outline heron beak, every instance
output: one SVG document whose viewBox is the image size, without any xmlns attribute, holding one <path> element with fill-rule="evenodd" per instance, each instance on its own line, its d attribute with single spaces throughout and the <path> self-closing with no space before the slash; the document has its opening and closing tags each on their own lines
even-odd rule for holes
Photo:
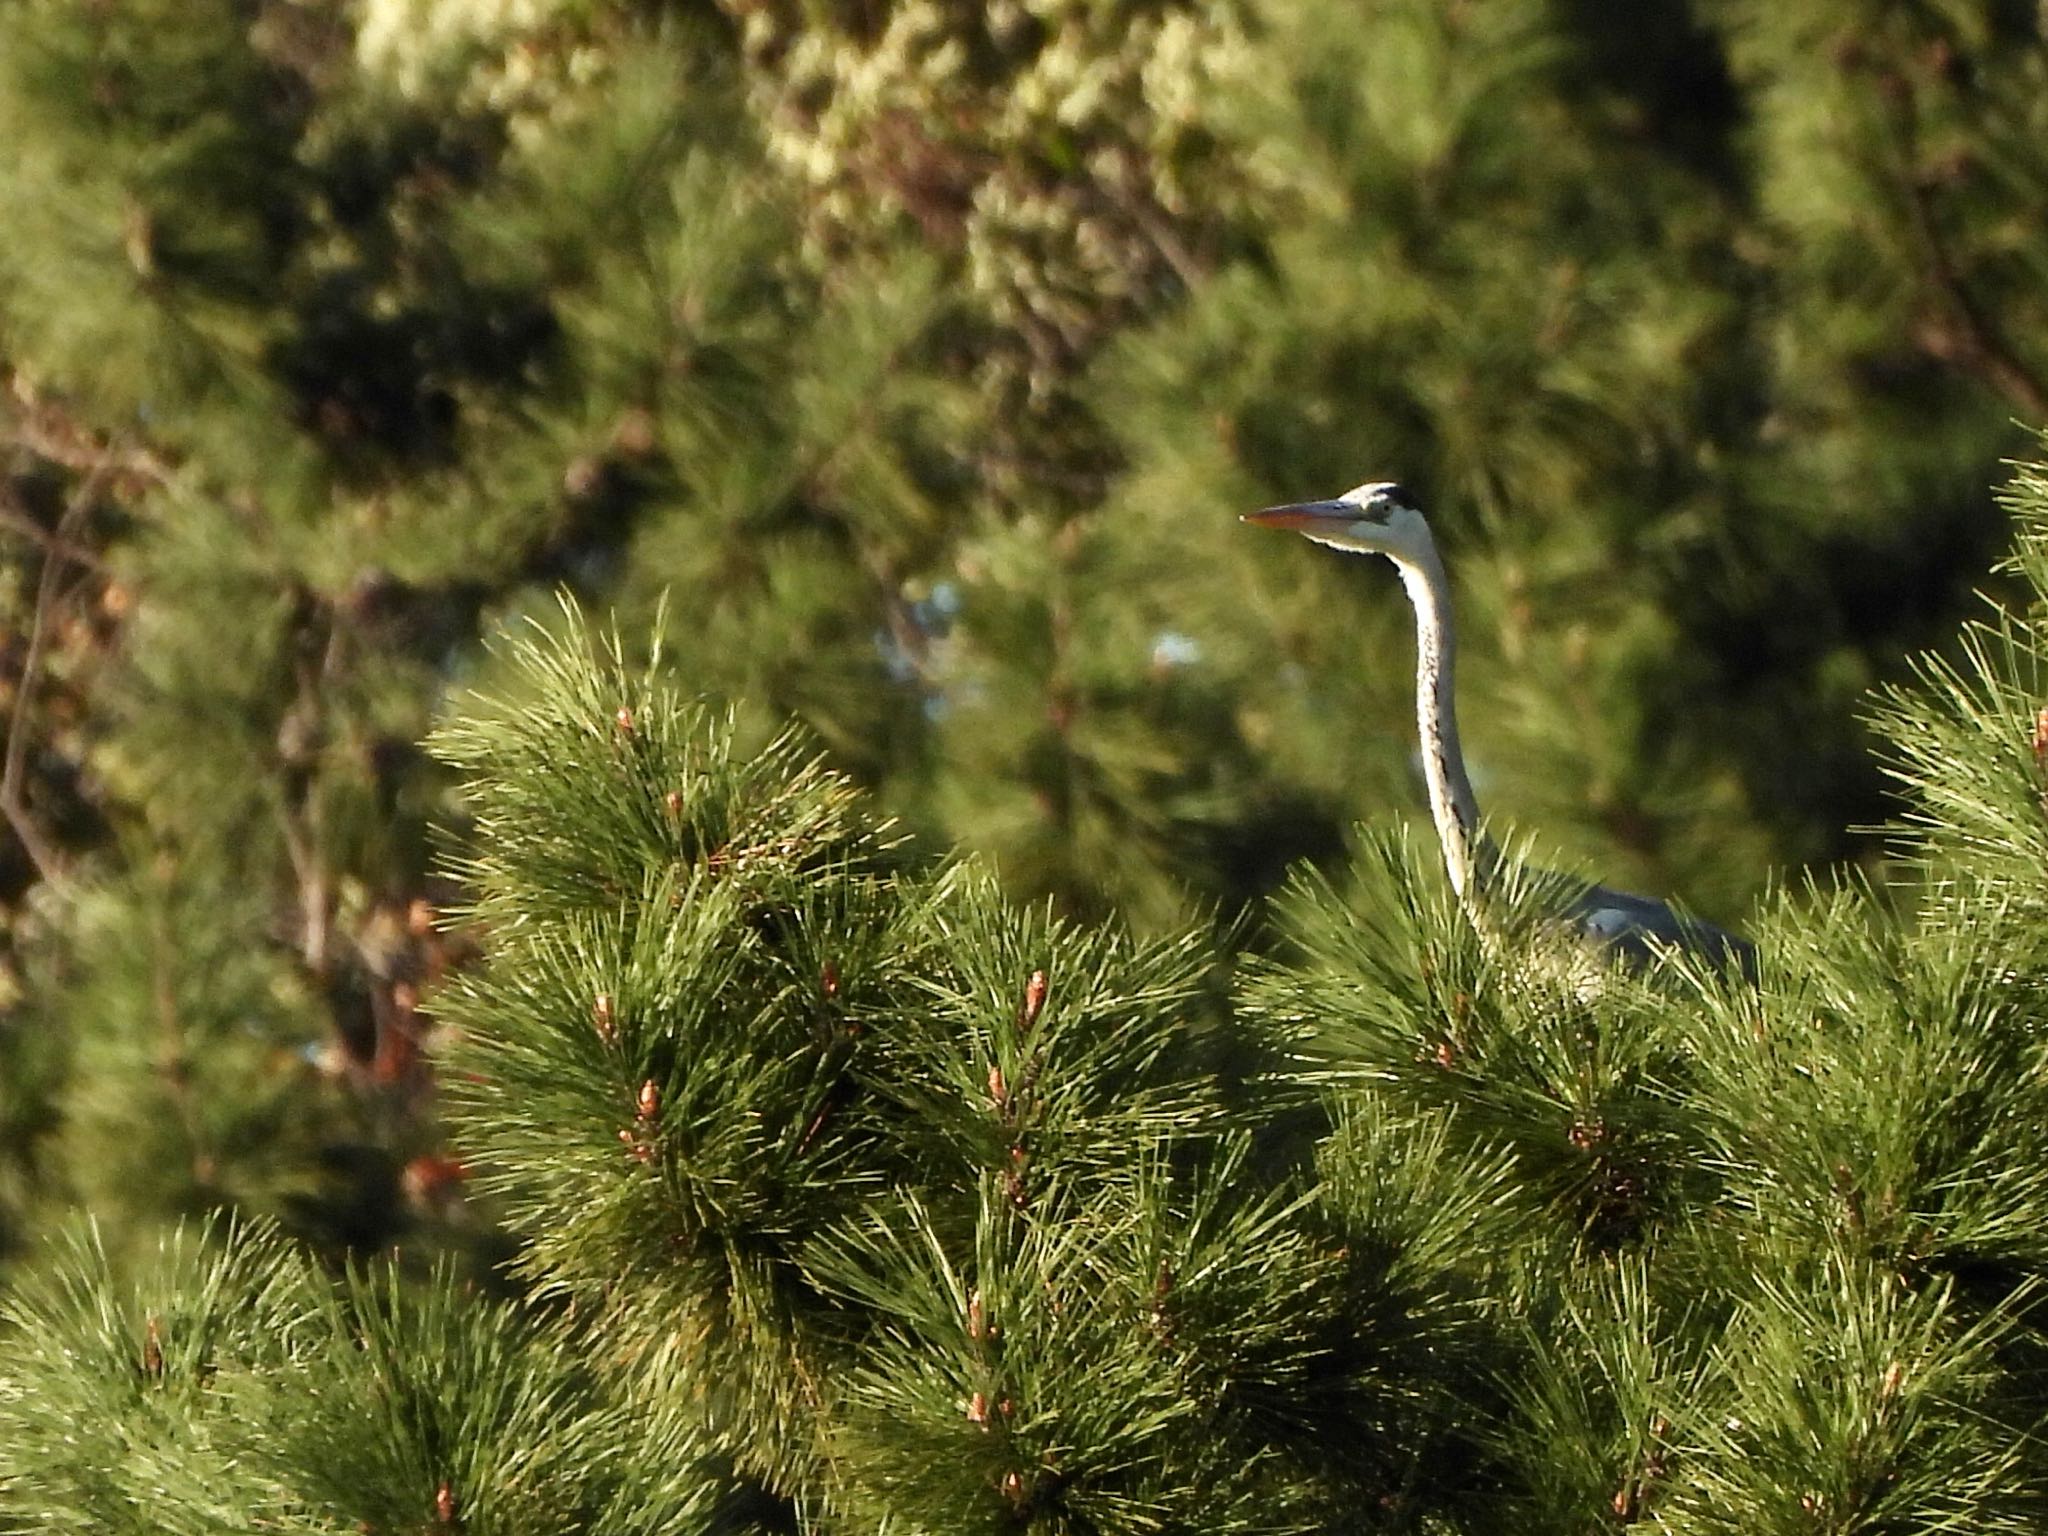
<svg viewBox="0 0 2048 1536">
<path fill-rule="evenodd" d="M 1241 521 L 1259 526 L 1287 530 L 1306 531 L 1336 523 L 1347 523 L 1357 520 L 1361 509 L 1349 503 L 1331 500 L 1274 506 L 1242 515 Z"/>
</svg>

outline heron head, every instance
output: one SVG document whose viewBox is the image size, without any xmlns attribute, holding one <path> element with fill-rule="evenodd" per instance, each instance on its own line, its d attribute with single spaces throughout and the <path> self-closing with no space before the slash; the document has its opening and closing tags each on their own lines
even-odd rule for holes
<svg viewBox="0 0 2048 1536">
<path fill-rule="evenodd" d="M 1395 482 L 1379 481 L 1364 483 L 1331 500 L 1279 505 L 1243 515 L 1241 520 L 1261 526 L 1293 530 L 1317 542 L 1345 551 L 1383 554 L 1398 560 L 1416 558 L 1431 541 L 1427 524 L 1411 495 Z"/>
</svg>

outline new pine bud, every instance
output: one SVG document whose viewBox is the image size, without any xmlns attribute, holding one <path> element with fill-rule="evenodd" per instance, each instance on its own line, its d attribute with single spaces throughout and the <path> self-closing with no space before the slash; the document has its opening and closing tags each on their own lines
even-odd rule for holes
<svg viewBox="0 0 2048 1536">
<path fill-rule="evenodd" d="M 142 1356 L 142 1362 L 145 1374 L 153 1378 L 162 1376 L 164 1365 L 159 1318 L 151 1312 L 146 1319 L 146 1330 Z"/>
<path fill-rule="evenodd" d="M 1048 980 L 1044 970 L 1033 970 L 1027 982 L 1024 999 L 1019 1018 L 1019 1032 L 1029 1032 L 1036 1024 L 1046 999 L 1048 988 Z"/>
</svg>

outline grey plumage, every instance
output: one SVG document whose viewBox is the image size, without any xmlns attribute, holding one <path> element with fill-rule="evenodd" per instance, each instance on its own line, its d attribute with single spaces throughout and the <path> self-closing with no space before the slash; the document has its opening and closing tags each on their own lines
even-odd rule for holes
<svg viewBox="0 0 2048 1536">
<path fill-rule="evenodd" d="M 1757 956 L 1753 943 L 1707 921 L 1678 912 L 1664 902 L 1596 885 L 1586 886 L 1560 913 L 1590 942 L 1601 946 L 1634 968 L 1654 960 L 1660 947 L 1697 953 L 1722 970 L 1732 967 L 1752 985 L 1757 981 Z"/>
<path fill-rule="evenodd" d="M 1368 482 L 1333 500 L 1290 504 L 1245 515 L 1245 522 L 1291 530 L 1341 551 L 1381 554 L 1396 564 L 1415 612 L 1417 643 L 1417 718 L 1423 768 L 1432 815 L 1453 887 L 1469 917 L 1484 933 L 1493 929 L 1490 901 L 1502 870 L 1501 855 L 1482 827 L 1458 737 L 1453 691 L 1454 631 L 1450 620 L 1449 585 L 1432 533 L 1412 497 L 1392 482 Z M 1662 950 L 1686 951 L 1755 981 L 1757 953 L 1748 941 L 1653 899 L 1547 875 L 1537 883 L 1549 896 L 1548 915 L 1602 952 L 1634 968 L 1649 962 Z"/>
</svg>

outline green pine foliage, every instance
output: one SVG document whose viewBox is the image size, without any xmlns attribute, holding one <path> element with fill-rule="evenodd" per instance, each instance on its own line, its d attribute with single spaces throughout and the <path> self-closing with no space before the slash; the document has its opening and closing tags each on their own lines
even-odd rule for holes
<svg viewBox="0 0 2048 1536">
<path fill-rule="evenodd" d="M 421 1281 L 403 1281 L 397 1268 L 325 1277 L 291 1244 L 272 1231 L 216 1226 L 180 1230 L 125 1275 L 88 1229 L 70 1233 L 59 1265 L 8 1299 L 5 1324 L 21 1344 L 0 1397 L 0 1531 L 199 1534 L 241 1528 L 299 1532 L 469 1530 L 532 1532 L 730 1531 L 731 1488 L 696 1440 L 667 1438 L 595 1394 L 588 1371 L 545 1322 L 480 1300 L 444 1269 Z"/>
<path fill-rule="evenodd" d="M 2043 393 L 2030 338 L 2039 200 L 2031 87 L 2039 18 L 1977 4 L 1901 19 L 1843 0 L 1800 13 L 1705 0 L 1605 11 L 1544 0 L 1452 8 L 1420 0 L 834 5 L 231 3 L 176 9 L 25 0 L 0 16 L 0 224 L 0 620 L 24 830 L 0 854 L 0 1033 L 5 1223 L 21 1230 L 114 1175 L 67 1183 L 58 1120 L 94 913 L 168 858 L 188 885 L 231 891 L 193 947 L 296 953 L 298 974 L 260 1031 L 334 1059 L 303 1122 L 349 1129 L 283 1148 L 275 1191 L 325 1184 L 324 1207 L 252 1206 L 365 1244 L 440 1221 L 392 1176 L 438 1146 L 419 989 L 447 959 L 404 914 L 457 899 L 427 872 L 448 775 L 414 746 L 481 661 L 478 637 L 568 582 L 734 710 L 750 743 L 794 720 L 911 833 L 989 856 L 1011 893 L 1158 934 L 1263 901 L 1298 858 L 1341 864 L 1350 823 L 1414 801 L 1404 609 L 1385 575 L 1238 528 L 1245 507 L 1389 473 L 1414 484 L 1444 532 L 1458 586 L 1467 738 L 1488 807 L 1613 878 L 1733 920 L 1776 866 L 1876 855 L 1850 828 L 1891 814 L 1858 711 L 1910 649 L 1941 643 L 2003 532 L 1985 487 Z M 156 1068 L 132 1047 L 94 1062 L 101 1101 L 147 1102 Z M 174 1178 L 133 1207 L 189 1208 Z"/>
<path fill-rule="evenodd" d="M 124 1276 L 89 1228 L 67 1233 L 56 1262 L 6 1299 L 9 1370 L 0 1391 L 0 1529 L 15 1532 L 201 1531 L 246 1523 L 257 1504 L 250 1478 L 237 1472 L 220 1390 L 224 1373 L 279 1369 L 305 1348 L 316 1331 L 317 1303 L 312 1272 L 304 1259 L 278 1236 L 245 1229 L 213 1235 L 182 1228 Z"/>
<path fill-rule="evenodd" d="M 231 1204 L 278 1208 L 317 1197 L 317 1146 L 341 1128 L 305 1118 L 320 1027 L 294 967 L 283 957 L 230 943 L 210 919 L 247 894 L 204 886 L 166 859 L 132 891 L 109 890 L 98 897 L 79 932 L 93 959 L 91 985 L 78 989 L 73 1073 L 55 1148 L 113 1234 L 145 1233 L 164 1203 L 189 1216 Z M 142 1076 L 124 1070 L 134 1055 L 151 1061 L 158 1070 Z M 193 941 L 204 933 L 219 937 L 211 947 Z"/>
<path fill-rule="evenodd" d="M 2031 595 L 1881 708 L 1916 813 L 1895 833 L 1913 888 L 1786 894 L 1764 910 L 1759 986 L 1673 958 L 1638 974 L 1569 964 L 1533 912 L 1545 883 L 1510 891 L 1483 935 L 1460 912 L 1429 851 L 1398 835 L 1365 837 L 1342 878 L 1304 873 L 1275 914 L 1280 946 L 1220 987 L 1206 930 L 1140 939 L 1016 905 L 972 858 L 931 862 L 794 735 L 743 747 L 739 727 L 569 609 L 502 646 L 491 692 L 467 696 L 431 743 L 463 780 L 469 821 L 451 847 L 486 955 L 441 992 L 456 1139 L 512 1232 L 511 1295 L 391 1264 L 324 1276 L 279 1236 L 216 1228 L 124 1262 L 82 1234 L 10 1300 L 0 1407 L 0 1529 L 196 1530 L 256 1514 L 284 1529 L 1106 1531 L 2028 1531 L 2048 1510 L 2048 1466 L 2033 1438 L 2048 1389 L 2039 1325 L 2047 1110 L 2029 840 L 2043 812 L 2032 715 L 2048 592 L 2048 506 L 2031 474 L 2012 493 L 2028 532 L 2013 569 Z"/>
<path fill-rule="evenodd" d="M 921 875 L 901 866 L 840 779 L 783 741 L 737 757 L 731 731 L 611 649 L 595 667 L 573 613 L 561 641 L 524 640 L 510 659 L 543 703 L 478 709 L 442 731 L 435 745 L 477 783 L 476 922 L 493 936 L 491 963 L 455 982 L 442 1014 L 462 1039 L 451 1062 L 456 1119 L 514 1225 L 531 1234 L 517 1265 L 535 1293 L 587 1311 L 635 1392 L 681 1397 L 717 1428 L 736 1465 L 786 1492 L 819 1475 L 838 1437 L 874 1420 L 878 1386 L 853 1372 L 873 1323 L 842 1298 L 866 1298 L 866 1317 L 920 1316 L 957 1356 L 961 1328 L 1022 1331 L 1035 1308 L 1116 1306 L 1091 1331 L 1057 1332 L 1059 1368 L 1050 1378 L 985 1376 L 978 1423 L 948 1396 L 938 1414 L 950 1440 L 991 1433 L 1005 1400 L 1031 1409 L 984 1461 L 997 1468 L 986 1510 L 1137 1498 L 1116 1455 L 1086 1472 L 1111 1423 L 1076 1424 L 1074 1413 L 1117 1413 L 1094 1376 L 1144 1345 L 1118 1333 L 1178 1256 L 1132 1247 L 1141 1215 L 1156 1225 L 1171 1186 L 1159 1161 L 1213 1141 L 1227 1123 L 1219 1092 L 1189 1065 L 1208 1002 L 1205 951 L 1192 935 L 1141 945 L 1013 909 L 985 873 L 967 864 Z M 1152 1258 L 1122 1298 L 1099 1294 L 1110 1260 L 1096 1245 L 1120 1231 L 1121 1267 Z M 849 1496 L 872 1502 L 898 1479 L 855 1458 Z M 908 1281 L 953 1300 L 880 1305 Z M 830 1427 L 844 1376 L 857 1405 L 846 1431 Z M 1036 1491 L 1047 1465 L 1075 1486 Z M 1169 1370 L 1153 1395 L 1178 1407 Z"/>
<path fill-rule="evenodd" d="M 0 1530 L 1039 1532 L 2034 1530 L 2044 1523 L 2042 934 L 2048 933 L 2048 470 L 1997 468 L 2044 414 L 2040 17 L 2025 7 L 1321 0 L 788 3 L 17 0 L 0 28 L 0 1242 Z M 1384 570 L 1239 528 L 1237 512 L 1392 474 L 1429 505 L 1456 578 L 1465 736 L 1495 826 L 1541 830 L 1531 873 L 1475 933 L 1415 832 L 1408 615 Z M 1641 974 L 1603 972 L 1542 924 L 1548 862 L 1690 901 L 1762 940 L 1756 989 L 1675 956 Z M 1954 629 L 2014 523 L 1988 616 Z"/>
</svg>

